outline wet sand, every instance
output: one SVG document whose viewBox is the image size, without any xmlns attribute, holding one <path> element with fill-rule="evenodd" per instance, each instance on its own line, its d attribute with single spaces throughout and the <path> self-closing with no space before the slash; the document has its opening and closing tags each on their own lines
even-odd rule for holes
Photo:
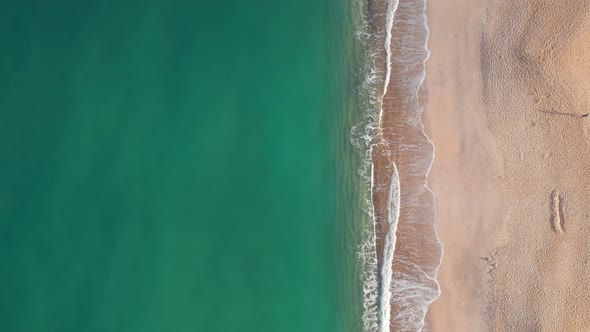
<svg viewBox="0 0 590 332">
<path fill-rule="evenodd" d="M 427 98 L 425 116 L 427 132 L 436 147 L 436 156 L 428 182 L 437 198 L 437 228 L 444 247 L 444 254 L 438 277 L 442 294 L 430 307 L 426 323 L 431 331 L 582 331 L 590 329 L 590 240 L 590 136 L 590 118 L 577 117 L 590 111 L 590 20 L 587 1 L 516 1 L 450 0 L 428 2 L 429 46 L 431 56 L 427 64 Z"/>
<path fill-rule="evenodd" d="M 433 146 L 423 130 L 422 116 L 424 96 L 423 81 L 425 68 L 424 63 L 428 55 L 426 49 L 427 33 L 424 5 L 412 0 L 401 0 L 397 6 L 391 29 L 389 68 L 386 49 L 387 5 L 385 1 L 369 1 L 370 28 L 374 36 L 372 49 L 385 51 L 374 58 L 382 75 L 389 70 L 391 79 L 385 89 L 383 84 L 377 86 L 377 92 L 383 95 L 383 111 L 380 117 L 378 135 L 374 137 L 372 154 L 373 172 L 372 200 L 376 227 L 376 250 L 381 272 L 390 268 L 393 277 L 390 287 L 392 294 L 390 306 L 391 310 L 390 331 L 412 331 L 421 327 L 429 304 L 438 296 L 438 286 L 435 280 L 436 270 L 440 262 L 441 250 L 434 228 L 435 213 L 433 193 L 425 186 L 433 157 Z M 385 241 L 390 230 L 388 219 L 392 213 L 389 201 L 394 163 L 399 171 L 400 202 L 393 261 L 390 266 L 383 258 L 384 248 L 392 244 Z"/>
</svg>

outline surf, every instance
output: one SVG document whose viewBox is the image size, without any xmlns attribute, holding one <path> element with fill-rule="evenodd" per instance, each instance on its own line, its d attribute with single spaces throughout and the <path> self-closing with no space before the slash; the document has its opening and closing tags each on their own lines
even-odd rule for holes
<svg viewBox="0 0 590 332">
<path fill-rule="evenodd" d="M 379 332 L 389 332 L 391 309 L 390 305 L 392 293 L 390 289 L 393 271 L 391 267 L 393 262 L 396 242 L 396 233 L 399 216 L 400 206 L 400 186 L 398 170 L 394 162 L 391 180 L 391 184 L 389 189 L 388 208 L 388 222 L 389 230 L 385 239 L 385 246 L 383 263 L 380 270 L 381 282 L 379 297 L 380 297 L 379 309 Z"/>
<path fill-rule="evenodd" d="M 367 51 L 361 92 L 365 98 L 365 120 L 351 128 L 350 140 L 363 154 L 364 161 L 359 173 L 365 184 L 366 211 L 372 223 L 365 228 L 364 240 L 358 250 L 362 268 L 361 276 L 363 284 L 363 331 L 419 331 L 423 329 L 429 306 L 440 294 L 440 288 L 436 279 L 442 253 L 442 246 L 434 228 L 435 210 L 434 195 L 427 185 L 427 177 L 431 169 L 434 156 L 434 146 L 426 134 L 422 120 L 425 71 L 425 63 L 429 56 L 427 42 L 429 33 L 426 18 L 426 2 L 390 0 L 385 1 L 367 0 L 366 5 L 366 19 L 356 35 L 364 39 Z"/>
</svg>

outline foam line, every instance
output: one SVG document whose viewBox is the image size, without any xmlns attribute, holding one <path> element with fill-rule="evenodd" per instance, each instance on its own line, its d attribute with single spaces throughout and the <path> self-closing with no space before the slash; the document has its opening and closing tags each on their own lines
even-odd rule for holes
<svg viewBox="0 0 590 332">
<path fill-rule="evenodd" d="M 392 30 L 396 11 L 398 10 L 399 0 L 388 0 L 387 10 L 386 17 L 386 31 L 385 42 L 384 46 L 386 53 L 386 70 L 385 74 L 383 91 L 380 98 L 380 104 L 379 121 L 378 125 L 380 129 L 381 127 L 383 113 L 383 109 L 384 99 L 387 92 L 391 77 L 391 56 L 392 58 L 391 50 Z"/>
<path fill-rule="evenodd" d="M 400 208 L 400 188 L 399 175 L 396 164 L 392 163 L 393 167 L 387 205 L 388 215 L 387 219 L 388 223 L 388 231 L 385 237 L 383 261 L 380 269 L 381 281 L 379 311 L 379 332 L 389 332 L 390 328 L 391 303 L 391 298 L 392 294 L 390 289 L 393 271 L 392 266 L 394 256 L 396 241 L 396 234 Z"/>
</svg>

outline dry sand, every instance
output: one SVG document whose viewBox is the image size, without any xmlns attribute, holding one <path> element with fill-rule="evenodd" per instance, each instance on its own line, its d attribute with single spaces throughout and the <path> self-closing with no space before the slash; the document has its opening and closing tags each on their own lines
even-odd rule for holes
<svg viewBox="0 0 590 332">
<path fill-rule="evenodd" d="M 590 112 L 590 14 L 587 1 L 473 0 L 447 0 L 428 2 L 431 56 L 427 64 L 426 129 L 436 148 L 436 155 L 429 182 L 437 198 L 437 230 L 445 248 L 438 278 L 442 294 L 430 308 L 428 325 L 432 331 L 590 331 L 590 119 L 575 116 Z"/>
</svg>

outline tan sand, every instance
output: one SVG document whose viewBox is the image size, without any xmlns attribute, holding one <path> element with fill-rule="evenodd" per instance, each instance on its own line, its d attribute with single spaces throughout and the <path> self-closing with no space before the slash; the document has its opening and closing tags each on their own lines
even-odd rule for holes
<svg viewBox="0 0 590 332">
<path fill-rule="evenodd" d="M 590 331 L 590 118 L 580 118 L 576 115 L 590 112 L 590 13 L 587 1 L 465 0 L 449 0 L 428 2 L 431 56 L 427 64 L 427 83 L 428 97 L 426 108 L 427 132 L 437 148 L 429 183 L 437 198 L 437 230 L 445 248 L 438 278 L 442 293 L 429 311 L 428 326 L 433 331 Z"/>
</svg>

